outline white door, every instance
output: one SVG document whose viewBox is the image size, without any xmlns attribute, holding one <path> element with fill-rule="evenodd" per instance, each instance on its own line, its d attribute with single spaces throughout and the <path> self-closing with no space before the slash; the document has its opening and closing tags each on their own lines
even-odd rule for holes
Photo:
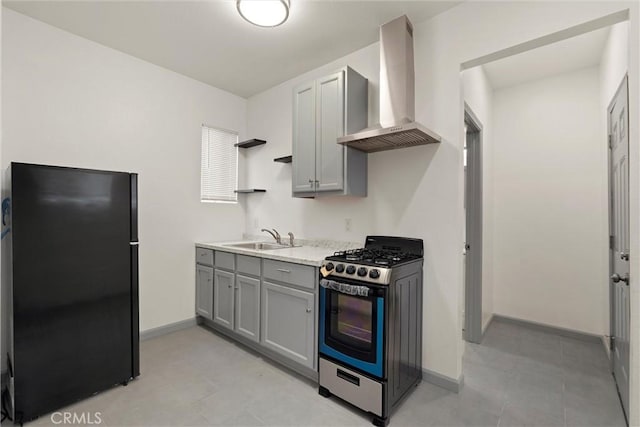
<svg viewBox="0 0 640 427">
<path fill-rule="evenodd" d="M 608 122 L 610 153 L 610 192 L 611 278 L 610 307 L 611 305 L 612 368 L 625 412 L 629 415 L 629 340 L 630 334 L 629 327 L 630 323 L 629 314 L 629 236 L 629 164 L 628 160 L 629 150 L 628 123 L 628 91 L 627 78 L 625 77 L 608 110 Z"/>
</svg>

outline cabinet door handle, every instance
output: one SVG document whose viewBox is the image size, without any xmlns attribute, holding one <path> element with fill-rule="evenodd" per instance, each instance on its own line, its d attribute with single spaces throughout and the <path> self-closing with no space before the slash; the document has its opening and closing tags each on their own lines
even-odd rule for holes
<svg viewBox="0 0 640 427">
<path fill-rule="evenodd" d="M 228 288 L 232 288 L 234 286 L 230 284 L 229 283 Z"/>
<path fill-rule="evenodd" d="M 311 187 L 313 186 L 314 181 L 311 179 L 308 180 L 308 181 Z"/>
<path fill-rule="evenodd" d="M 313 312 L 312 311 L 312 309 L 310 308 L 306 308 L 306 312 L 309 313 Z"/>
<path fill-rule="evenodd" d="M 283 269 L 279 268 L 276 270 L 284 273 L 291 273 L 291 270 Z"/>
</svg>

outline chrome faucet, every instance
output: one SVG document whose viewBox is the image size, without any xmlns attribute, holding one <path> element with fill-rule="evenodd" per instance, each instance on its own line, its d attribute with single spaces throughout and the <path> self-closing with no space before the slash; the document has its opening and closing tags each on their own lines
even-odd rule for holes
<svg viewBox="0 0 640 427">
<path fill-rule="evenodd" d="M 262 232 L 266 232 L 270 234 L 275 240 L 278 244 L 281 244 L 281 237 L 277 230 L 273 229 L 272 228 L 273 232 L 271 230 L 265 229 L 261 229 Z"/>
<path fill-rule="evenodd" d="M 288 234 L 290 242 L 290 246 L 293 247 L 294 245 L 294 234 L 292 232 L 288 232 Z"/>
</svg>

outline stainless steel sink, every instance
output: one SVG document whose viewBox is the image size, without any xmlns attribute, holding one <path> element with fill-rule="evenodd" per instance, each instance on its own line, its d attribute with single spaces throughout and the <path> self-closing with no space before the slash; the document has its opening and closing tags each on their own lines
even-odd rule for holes
<svg viewBox="0 0 640 427">
<path fill-rule="evenodd" d="M 223 246 L 245 249 L 260 250 L 269 250 L 289 248 L 292 246 L 282 244 L 263 242 L 252 242 L 250 243 L 245 243 L 227 244 Z"/>
</svg>

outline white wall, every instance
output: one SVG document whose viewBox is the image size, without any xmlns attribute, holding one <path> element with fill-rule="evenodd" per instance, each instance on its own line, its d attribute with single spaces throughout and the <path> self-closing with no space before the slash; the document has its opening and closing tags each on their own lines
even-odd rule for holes
<svg viewBox="0 0 640 427">
<path fill-rule="evenodd" d="M 601 107 L 606 111 L 624 76 L 627 72 L 628 68 L 629 46 L 629 22 L 622 22 L 612 26 L 601 58 L 600 69 L 601 83 L 600 81 L 601 93 Z M 606 115 L 605 113 L 603 130 L 606 136 Z"/>
<path fill-rule="evenodd" d="M 601 284 L 608 282 L 608 234 L 607 149 L 606 140 L 602 138 L 599 84 L 599 71 L 597 67 L 559 75 L 495 91 L 493 99 L 494 115 L 494 258 L 494 311 L 498 314 L 600 335 L 606 334 L 608 330 Z"/>
<path fill-rule="evenodd" d="M 29 162 L 135 172 L 139 173 L 140 301 L 140 329 L 144 330 L 194 317 L 194 241 L 240 238 L 244 227 L 244 209 L 242 204 L 201 204 L 199 200 L 201 124 L 205 123 L 239 131 L 242 138 L 246 133 L 246 101 L 236 96 L 60 30 L 5 8 L 3 12 L 2 75 L 3 169 L 12 161 Z"/>
<path fill-rule="evenodd" d="M 375 181 L 376 174 L 370 172 L 380 166 L 375 160 L 375 155 L 369 157 L 369 199 L 334 197 L 319 200 L 295 199 L 291 198 L 291 164 L 273 163 L 274 158 L 291 154 L 292 122 L 292 92 L 294 86 L 335 71 L 346 64 L 369 79 L 369 124 L 377 123 L 378 117 L 378 101 L 379 47 L 376 43 L 347 56 L 248 99 L 248 134 L 252 137 L 267 139 L 268 143 L 248 154 L 247 181 L 250 185 L 266 186 L 266 195 L 247 199 L 247 233 L 260 234 L 260 228 L 275 228 L 282 232 L 292 231 L 296 236 L 310 238 L 334 238 L 351 241 L 363 241 L 366 234 L 371 233 L 369 221 L 363 221 L 355 207 L 376 200 L 376 186 L 398 185 L 394 178 L 390 184 Z M 386 209 L 390 214 L 394 214 L 385 197 L 378 197 L 379 209 L 371 213 L 377 215 L 381 209 Z M 351 233 L 345 231 L 344 218 L 353 218 Z M 390 218 L 389 227 L 394 226 L 399 220 Z"/>
<path fill-rule="evenodd" d="M 443 142 L 436 145 L 369 154 L 369 197 L 362 199 L 293 200 L 290 196 L 290 165 L 273 164 L 272 158 L 291 153 L 291 88 L 297 83 L 348 64 L 376 83 L 378 79 L 377 44 L 367 47 L 327 66 L 252 97 L 248 102 L 248 130 L 251 137 L 264 137 L 270 142 L 249 157 L 249 183 L 263 183 L 268 191 L 265 195 L 248 201 L 247 231 L 252 232 L 264 226 L 288 230 L 305 237 L 321 237 L 357 240 L 369 233 L 381 233 L 416 237 L 425 239 L 424 367 L 451 378 L 458 378 L 461 373 L 461 357 L 463 350 L 461 335 L 463 195 L 462 137 L 463 105 L 460 71 L 462 63 L 625 8 L 634 7 L 632 26 L 637 27 L 636 4 L 631 2 L 516 2 L 504 3 L 466 2 L 424 23 L 414 23 L 416 82 L 416 119 L 442 135 Z M 353 218 L 352 232 L 344 232 L 344 218 Z M 635 146 L 631 155 L 636 163 L 639 157 Z M 638 103 L 637 95 L 632 95 L 631 103 Z M 638 209 L 635 203 L 631 217 Z M 377 98 L 369 106 L 377 106 Z M 637 128 L 630 133 L 637 136 Z"/>
<path fill-rule="evenodd" d="M 46 129 L 25 126 L 26 119 L 3 111 L 5 125 L 10 119 L 22 124 L 11 138 L 34 140 L 24 132 L 61 133 L 77 143 L 73 148 L 51 137 L 54 147 L 64 147 L 64 157 L 54 149 L 45 152 L 61 161 L 82 154 L 92 166 L 135 168 L 149 176 L 149 194 L 145 237 L 151 246 L 141 255 L 148 259 L 145 276 L 149 304 L 157 304 L 157 311 L 146 305 L 143 310 L 152 318 L 145 327 L 154 326 L 177 312 L 191 314 L 193 296 L 191 240 L 212 237 L 219 239 L 235 233 L 236 220 L 246 225 L 247 231 L 254 231 L 256 217 L 261 225 L 293 230 L 306 237 L 362 238 L 366 233 L 387 233 L 425 238 L 426 259 L 425 270 L 424 367 L 455 379 L 461 374 L 462 341 L 461 336 L 463 195 L 462 190 L 462 99 L 460 71 L 461 63 L 630 7 L 630 115 L 638 118 L 638 6 L 636 2 L 466 2 L 424 23 L 414 23 L 416 62 L 416 119 L 443 135 L 442 144 L 370 155 L 369 197 L 365 199 L 291 200 L 288 165 L 273 164 L 272 158 L 290 153 L 291 93 L 286 83 L 248 100 L 249 137 L 265 136 L 270 143 L 246 155 L 251 167 L 248 184 L 264 183 L 269 192 L 249 201 L 249 217 L 245 224 L 239 207 L 200 207 L 184 182 L 196 182 L 197 168 L 188 170 L 183 152 L 169 147 L 167 140 L 190 142 L 191 116 L 199 115 L 193 123 L 209 122 L 216 111 L 233 125 L 233 118 L 226 116 L 232 108 L 216 109 L 217 100 L 228 96 L 208 87 L 62 33 L 29 23 L 29 31 L 14 27 L 13 31 L 25 37 L 19 41 L 26 51 L 38 54 L 25 57 L 14 45 L 13 56 L 20 59 L 27 81 L 41 58 L 53 68 L 62 67 L 81 82 L 92 80 L 106 99 L 140 93 L 152 100 L 138 103 L 158 107 L 159 126 L 172 127 L 179 121 L 184 131 L 171 137 L 159 132 L 167 160 L 152 165 L 138 152 L 134 162 L 119 158 L 100 144 L 98 157 L 86 152 L 77 133 L 64 132 L 65 127 L 79 125 L 75 120 L 57 128 L 44 116 Z M 632 168 L 631 185 L 632 277 L 640 277 L 639 236 L 638 171 Z M 377 80 L 376 46 L 358 51 L 339 62 L 348 63 L 373 80 Z M 53 94 L 69 116 L 82 116 L 82 111 L 73 111 L 74 100 L 85 99 L 69 84 L 71 103 L 63 87 L 45 88 L 46 98 L 35 91 L 32 96 L 49 104 Z M 640 164 L 638 122 L 630 122 L 631 162 Z M 16 108 L 26 117 L 44 109 L 19 95 Z M 640 300 L 637 288 L 632 291 L 632 329 L 639 330 Z M 93 139 L 111 143 L 119 129 L 96 123 L 111 136 L 107 142 L 99 133 L 92 133 Z M 638 376 L 632 372 L 632 403 L 638 400 Z M 631 342 L 633 366 L 640 366 L 637 342 Z M 353 232 L 344 234 L 344 217 L 354 218 Z M 638 410 L 632 407 L 631 423 L 639 423 Z M 67 81 L 54 73 L 52 86 Z M 11 144 L 15 151 L 26 151 L 30 148 Z M 75 68 L 88 68 L 98 79 Z M 140 77 L 137 85 L 128 84 L 135 75 Z M 108 91 L 100 88 L 101 81 L 108 81 Z M 177 290 L 185 283 L 190 284 L 178 296 Z M 96 52 L 79 60 L 85 50 Z M 112 82 L 119 77 L 126 89 Z M 123 63 L 106 70 L 104 64 Z M 147 140 L 149 130 L 138 130 Z M 38 33 L 46 33 L 36 41 L 31 39 Z M 102 102 L 93 108 L 105 110 Z M 23 100 L 30 108 L 18 107 Z M 2 161 L 10 159 L 7 149 Z M 180 284 L 172 285 L 180 275 Z M 197 159 L 197 149 L 190 156 Z M 164 265 L 175 266 L 176 272 Z"/>
<path fill-rule="evenodd" d="M 482 210 L 483 214 L 482 231 L 483 235 L 482 256 L 482 321 L 483 331 L 488 325 L 494 312 L 493 303 L 493 266 L 494 262 L 493 249 L 493 213 L 494 209 L 493 198 L 493 110 L 493 90 L 482 66 L 478 66 L 462 72 L 464 100 L 471 109 L 482 125 L 482 177 L 483 181 L 482 196 Z"/>
</svg>

